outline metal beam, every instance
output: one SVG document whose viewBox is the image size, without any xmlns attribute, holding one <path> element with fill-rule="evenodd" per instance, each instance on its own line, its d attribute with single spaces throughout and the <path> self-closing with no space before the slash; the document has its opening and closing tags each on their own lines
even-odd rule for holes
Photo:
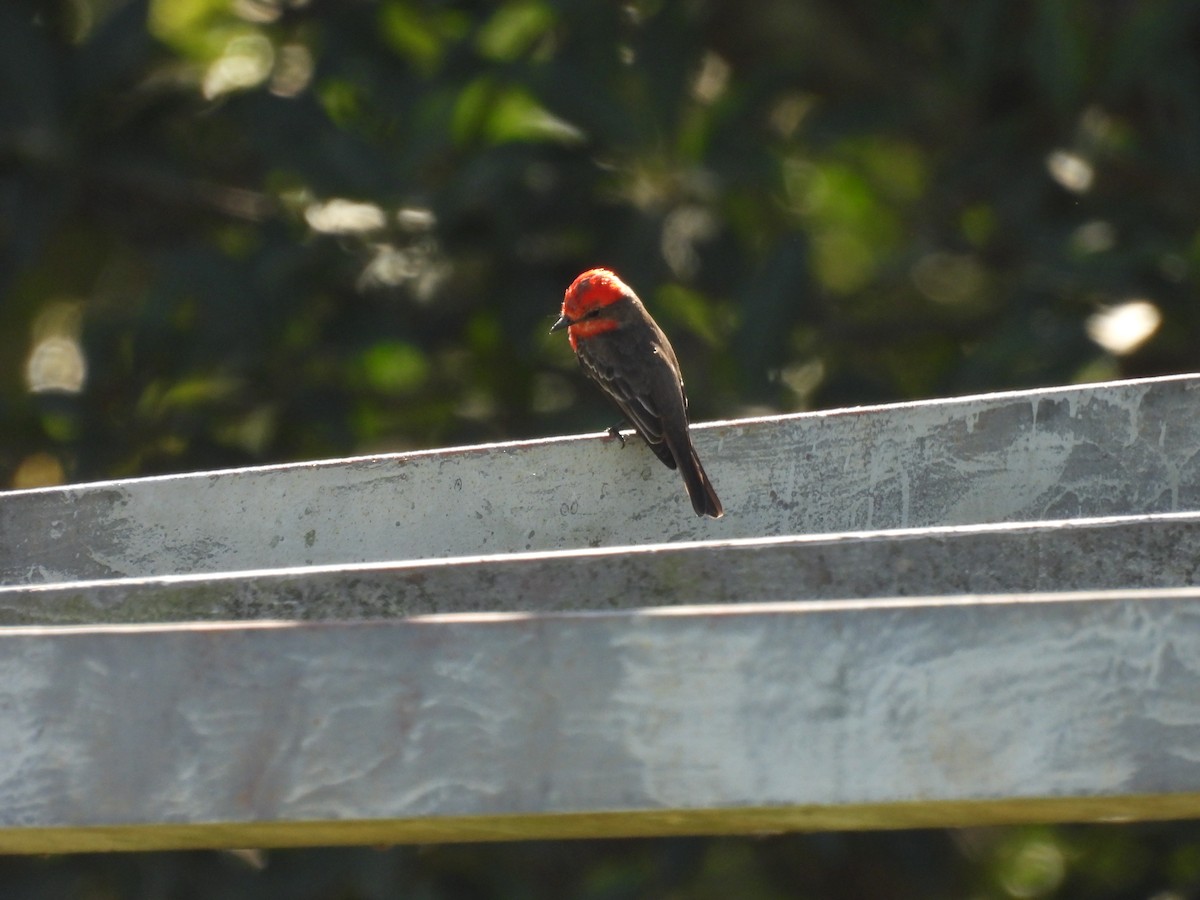
<svg viewBox="0 0 1200 900">
<path fill-rule="evenodd" d="M 0 588 L 0 625 L 170 622 L 262 619 L 299 620 L 392 618 L 447 612 L 609 610 L 654 606 L 1001 592 L 1050 592 L 1079 589 L 1176 587 L 1196 584 L 1200 555 L 1200 512 L 1148 516 L 934 528 L 766 539 L 646 545 L 633 547 L 229 573 L 184 575 Z"/>
<path fill-rule="evenodd" d="M 0 583 L 16 584 L 192 572 L 213 572 L 641 544 L 1162 512 L 1200 508 L 1200 376 L 1179 376 L 719 423 L 695 428 L 696 444 L 728 510 L 719 522 L 694 517 L 678 478 L 635 440 L 623 449 L 595 435 L 590 436 L 95 484 L 0 495 Z"/>
<path fill-rule="evenodd" d="M 0 851 L 30 852 L 194 846 L 243 846 L 818 829 L 1200 815 L 1200 588 L 1168 590 L 691 607 L 633 612 L 457 615 L 372 623 L 280 623 L 0 629 Z"/>
</svg>

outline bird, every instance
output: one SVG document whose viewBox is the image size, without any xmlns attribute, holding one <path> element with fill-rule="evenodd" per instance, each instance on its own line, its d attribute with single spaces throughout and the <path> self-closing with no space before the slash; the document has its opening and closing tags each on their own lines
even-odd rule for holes
<svg viewBox="0 0 1200 900">
<path fill-rule="evenodd" d="M 665 465 L 680 472 L 696 515 L 717 518 L 723 517 L 724 509 L 699 459 L 690 436 L 686 397 L 681 371 L 670 342 L 635 293 L 612 271 L 605 268 L 592 268 L 577 276 L 565 293 L 560 317 L 549 330 L 553 333 L 566 328 L 570 344 L 584 372 L 594 380 L 615 403 L 640 436 Z M 619 437 L 615 427 L 609 432 Z"/>
</svg>

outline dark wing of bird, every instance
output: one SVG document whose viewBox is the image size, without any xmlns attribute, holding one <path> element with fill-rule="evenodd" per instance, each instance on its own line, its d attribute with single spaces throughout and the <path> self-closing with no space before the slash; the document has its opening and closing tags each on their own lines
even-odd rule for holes
<svg viewBox="0 0 1200 900">
<path fill-rule="evenodd" d="M 606 365 L 581 352 L 579 359 L 586 372 L 602 387 L 660 460 L 672 470 L 677 467 L 674 457 L 664 438 L 661 413 L 656 407 L 653 391 L 650 384 L 636 384 L 627 376 L 611 365 Z"/>
</svg>

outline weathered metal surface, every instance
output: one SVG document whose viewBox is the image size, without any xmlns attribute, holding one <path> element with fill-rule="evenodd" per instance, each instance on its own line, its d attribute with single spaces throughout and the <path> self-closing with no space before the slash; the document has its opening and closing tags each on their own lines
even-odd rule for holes
<svg viewBox="0 0 1200 900">
<path fill-rule="evenodd" d="M 1166 591 L 786 604 L 608 613 L 474 615 L 359 623 L 144 626 L 97 629 L 6 628 L 0 634 L 0 851 L 19 851 L 493 838 L 950 824 L 1052 817 L 1069 820 L 1200 815 L 1200 588 Z"/>
<path fill-rule="evenodd" d="M 623 449 L 596 436 L 108 483 L 0 495 L 0 584 L 192 572 L 212 572 L 695 540 L 1127 514 L 1200 509 L 1200 376 L 1180 376 L 697 426 L 695 441 L 728 511 L 724 519 L 710 522 L 693 516 L 676 473 L 663 468 L 637 440 Z"/>
<path fill-rule="evenodd" d="M 1137 517 L 953 527 L 721 542 L 647 545 L 639 547 L 325 567 L 0 588 L 0 625 L 118 623 L 268 619 L 297 620 L 392 618 L 446 612 L 608 610 L 671 605 L 1089 589 L 1173 587 L 1200 584 L 1200 512 Z"/>
</svg>

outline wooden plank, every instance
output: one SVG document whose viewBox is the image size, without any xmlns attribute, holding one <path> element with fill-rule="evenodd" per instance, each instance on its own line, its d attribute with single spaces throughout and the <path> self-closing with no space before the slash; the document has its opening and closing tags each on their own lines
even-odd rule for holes
<svg viewBox="0 0 1200 900">
<path fill-rule="evenodd" d="M 1194 585 L 1200 552 L 1200 512 L 1148 516 L 966 526 L 719 542 L 698 542 L 578 551 L 195 575 L 0 588 L 0 625 L 120 623 L 274 619 L 297 620 L 393 618 L 446 612 L 605 610 L 671 605 L 1089 589 L 1172 587 Z"/>
<path fill-rule="evenodd" d="M 952 825 L 1008 821 L 1200 816 L 1200 588 L 1155 591 L 772 604 L 627 612 L 439 616 L 377 623 L 280 623 L 0 629 L 0 852 L 482 839 Z"/>
<path fill-rule="evenodd" d="M 0 583 L 14 584 L 173 573 L 204 572 L 736 538 L 1200 509 L 1200 376 L 1180 376 L 713 424 L 695 428 L 696 443 L 729 513 L 719 522 L 693 516 L 676 474 L 665 470 L 637 440 L 623 448 L 593 436 L 97 484 L 0 495 Z"/>
</svg>

